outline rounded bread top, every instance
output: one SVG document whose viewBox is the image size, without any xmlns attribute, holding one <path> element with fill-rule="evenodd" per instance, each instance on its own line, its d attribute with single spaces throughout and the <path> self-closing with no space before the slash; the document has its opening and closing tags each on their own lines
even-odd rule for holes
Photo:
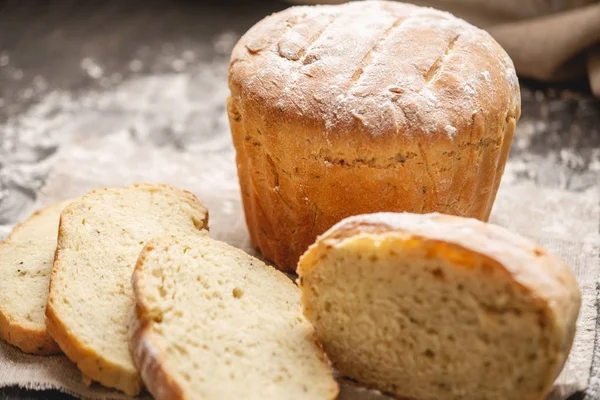
<svg viewBox="0 0 600 400">
<path fill-rule="evenodd" d="M 531 292 L 535 298 L 546 300 L 557 312 L 558 324 L 566 329 L 574 325 L 581 303 L 581 294 L 575 277 L 569 267 L 560 259 L 552 255 L 536 243 L 505 228 L 474 219 L 435 213 L 426 214 L 396 213 L 383 212 L 349 217 L 339 222 L 318 238 L 312 249 L 322 242 L 332 246 L 341 245 L 346 240 L 366 235 L 381 240 L 381 236 L 394 235 L 417 238 L 427 241 L 450 244 L 487 259 L 495 261 L 499 265 L 511 276 L 515 283 Z"/>
<path fill-rule="evenodd" d="M 233 99 L 239 98 L 244 107 L 268 119 L 312 127 L 333 136 L 358 131 L 374 136 L 434 135 L 452 140 L 461 135 L 468 136 L 477 115 L 490 133 L 497 135 L 496 125 L 518 117 L 520 112 L 519 86 L 512 61 L 498 43 L 487 33 L 445 12 L 389 1 L 360 1 L 332 6 L 307 6 L 293 7 L 265 18 L 249 30 L 234 48 L 230 63 L 229 84 Z"/>
</svg>

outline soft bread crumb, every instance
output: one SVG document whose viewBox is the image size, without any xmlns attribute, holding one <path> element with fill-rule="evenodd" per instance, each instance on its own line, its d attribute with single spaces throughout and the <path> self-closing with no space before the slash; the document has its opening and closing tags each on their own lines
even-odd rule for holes
<svg viewBox="0 0 600 400">
<path fill-rule="evenodd" d="M 190 193 L 168 185 L 152 184 L 140 184 L 122 188 L 112 188 L 96 190 L 74 202 L 62 212 L 54 270 L 51 279 L 49 299 L 46 312 L 48 330 L 68 357 L 77 364 L 79 369 L 90 378 L 106 386 L 119 389 L 130 395 L 135 395 L 141 390 L 142 382 L 129 352 L 127 341 L 127 315 L 134 303 L 130 281 L 137 258 L 146 241 L 157 236 L 182 233 L 195 235 L 201 227 L 206 226 L 207 212 L 203 205 Z"/>
<path fill-rule="evenodd" d="M 182 399 L 335 399 L 339 390 L 321 348 L 315 343 L 313 326 L 302 316 L 299 290 L 286 276 L 240 250 L 205 236 L 179 236 L 154 240 L 142 252 L 132 280 L 137 305 L 130 322 L 130 342 L 136 363 L 149 390 L 157 400 L 176 398 Z"/>
</svg>

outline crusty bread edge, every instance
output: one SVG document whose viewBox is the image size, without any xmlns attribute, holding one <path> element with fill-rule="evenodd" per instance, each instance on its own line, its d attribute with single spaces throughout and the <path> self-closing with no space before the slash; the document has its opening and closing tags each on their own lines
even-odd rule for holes
<svg viewBox="0 0 600 400">
<path fill-rule="evenodd" d="M 155 248 L 156 239 L 147 242 L 140 254 L 133 273 L 131 280 L 136 306 L 130 311 L 128 325 L 129 343 L 130 351 L 144 383 L 149 392 L 158 400 L 164 399 L 183 400 L 185 397 L 182 389 L 164 367 L 164 363 L 162 360 L 162 352 L 158 349 L 151 349 L 150 345 L 157 346 L 153 343 L 151 344 L 150 320 L 144 317 L 147 313 L 147 307 L 139 298 L 137 284 L 137 275 L 143 264 L 148 253 Z"/>
<path fill-rule="evenodd" d="M 209 231 L 209 212 L 207 208 L 190 190 L 182 189 L 172 185 L 163 183 L 150 183 L 146 182 L 144 183 L 138 183 L 126 186 L 125 189 L 132 189 L 151 188 L 152 192 L 157 187 L 170 190 L 175 190 L 185 195 L 189 203 L 203 210 L 204 216 L 202 220 L 197 221 L 193 220 L 195 226 L 199 231 L 204 230 Z M 97 191 L 95 189 L 92 193 Z"/>
<path fill-rule="evenodd" d="M 102 358 L 93 350 L 73 339 L 73 335 L 70 335 L 68 329 L 60 320 L 54 311 L 49 298 L 49 302 L 46 309 L 46 327 L 61 349 L 70 360 L 74 362 L 83 374 L 89 379 L 96 381 L 105 386 L 121 390 L 130 396 L 135 396 L 141 391 L 142 387 L 141 378 L 136 374 L 129 374 L 125 376 L 123 371 L 117 366 L 112 363 L 107 362 Z"/>
<path fill-rule="evenodd" d="M 122 373 L 114 371 L 121 369 L 113 364 L 105 361 L 93 350 L 79 342 L 77 338 L 69 332 L 69 330 L 61 321 L 53 307 L 54 299 L 51 289 L 54 275 L 57 269 L 58 260 L 61 247 L 63 224 L 63 217 L 70 209 L 70 205 L 63 210 L 60 218 L 58 234 L 57 246 L 54 258 L 54 266 L 51 274 L 49 295 L 46 307 L 46 326 L 47 330 L 63 352 L 70 360 L 76 364 L 86 379 L 92 379 L 106 386 L 116 388 L 123 391 L 128 395 L 133 396 L 137 394 L 141 391 L 142 385 L 141 378 L 136 375 L 128 376 L 125 384 L 119 384 L 125 379 L 122 379 Z M 97 192 L 95 190 L 89 193 Z"/>
<path fill-rule="evenodd" d="M 47 330 L 41 330 L 25 328 L 13 323 L 0 309 L 0 339 L 18 348 L 25 353 L 44 356 L 59 354 L 61 353 L 61 349 L 48 333 Z"/>
<path fill-rule="evenodd" d="M 51 355 L 60 354 L 61 351 L 58 345 L 53 339 L 47 330 L 41 330 L 23 327 L 13 321 L 4 311 L 0 303 L 0 338 L 10 344 L 18 348 L 25 353 L 44 356 Z M 51 208 L 59 206 L 63 203 L 66 205 L 71 200 L 54 203 L 36 211 L 24 221 L 15 226 L 11 233 L 0 243 L 0 247 L 7 246 L 14 233 L 21 228 L 32 219 Z"/>
<path fill-rule="evenodd" d="M 153 249 L 158 239 L 154 239 L 146 242 L 137 260 L 131 280 L 136 306 L 129 312 L 128 324 L 129 346 L 131 354 L 142 380 L 149 392 L 159 399 L 184 400 L 184 393 L 167 371 L 163 368 L 164 364 L 161 360 L 160 351 L 154 351 L 149 347 L 150 321 L 142 317 L 146 307 L 139 302 L 136 293 L 136 274 L 145 260 L 147 252 Z M 193 221 L 200 232 L 209 230 L 208 220 L 209 216 L 208 210 L 197 198 L 194 194 L 186 190 L 181 189 L 192 203 L 204 209 L 205 215 L 203 221 Z M 138 188 L 148 184 L 143 183 L 129 186 Z M 172 187 L 163 183 L 163 187 Z"/>
<path fill-rule="evenodd" d="M 153 350 L 150 346 L 150 327 L 148 323 L 142 323 L 138 316 L 139 311 L 136 306 L 130 313 L 128 330 L 130 335 L 129 342 L 130 350 L 135 363 L 139 370 L 146 387 L 151 394 L 158 400 L 162 399 L 183 400 L 185 397 L 183 391 L 171 376 L 164 368 L 160 350 Z M 157 346 L 153 342 L 152 346 Z"/>
</svg>

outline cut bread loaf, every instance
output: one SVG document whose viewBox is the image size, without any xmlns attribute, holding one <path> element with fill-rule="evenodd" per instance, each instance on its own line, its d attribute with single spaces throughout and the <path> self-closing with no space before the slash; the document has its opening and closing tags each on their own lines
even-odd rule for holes
<svg viewBox="0 0 600 400">
<path fill-rule="evenodd" d="M 127 341 L 127 315 L 134 304 L 130 281 L 137 258 L 146 241 L 154 237 L 173 234 L 191 234 L 207 226 L 207 210 L 191 193 L 167 185 L 151 184 L 140 184 L 127 187 L 96 190 L 71 203 L 62 213 L 54 268 L 51 276 L 50 291 L 46 313 L 48 330 L 63 351 L 87 377 L 106 386 L 119 389 L 132 396 L 141 390 L 142 383 L 129 352 Z"/>
<path fill-rule="evenodd" d="M 580 304 L 580 295 L 576 281 L 568 266 L 531 241 L 504 229 L 475 220 L 436 214 L 425 215 L 382 213 L 347 218 L 327 231 L 301 258 L 298 271 L 300 277 L 305 315 L 314 323 L 320 339 L 333 364 L 341 373 L 380 390 L 404 398 L 424 400 L 540 400 L 546 398 L 570 351 Z"/>
<path fill-rule="evenodd" d="M 286 276 L 240 250 L 204 235 L 152 240 L 142 252 L 132 279 L 137 307 L 130 320 L 130 344 L 134 358 L 147 388 L 157 400 L 176 399 L 332 399 L 337 397 L 338 388 L 322 350 L 315 340 L 313 326 L 303 317 L 299 289 Z"/>
<path fill-rule="evenodd" d="M 54 204 L 36 212 L 13 230 L 11 234 L 0 244 L 0 297 L 0 338 L 17 347 L 27 353 L 45 355 L 60 353 L 60 349 L 48 333 L 45 324 L 45 313 L 50 275 L 52 268 L 56 247 L 60 213 L 71 201 L 65 201 Z"/>
</svg>

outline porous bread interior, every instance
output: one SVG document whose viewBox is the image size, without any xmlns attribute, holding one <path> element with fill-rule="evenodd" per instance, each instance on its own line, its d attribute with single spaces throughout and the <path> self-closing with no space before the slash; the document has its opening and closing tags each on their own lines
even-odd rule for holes
<svg viewBox="0 0 600 400">
<path fill-rule="evenodd" d="M 7 326 L 0 326 L 0 337 L 26 352 L 44 354 L 57 353 L 61 351 L 46 331 L 45 320 L 45 309 L 48 296 L 48 289 L 56 245 L 60 213 L 70 202 L 66 201 L 54 204 L 38 211 L 17 227 L 13 231 L 0 245 L 0 270 L 2 274 L 0 281 L 0 320 L 5 321 Z"/>
<path fill-rule="evenodd" d="M 550 390 L 556 369 L 556 355 L 560 345 L 553 334 L 553 321 L 542 301 L 514 282 L 502 267 L 492 261 L 469 252 L 458 246 L 436 242 L 423 242 L 405 235 L 375 238 L 359 235 L 329 249 L 322 247 L 301 261 L 300 271 L 306 315 L 314 324 L 325 349 L 332 362 L 343 374 L 396 396 L 426 400 L 470 400 L 543 399 Z"/>
<path fill-rule="evenodd" d="M 142 325 L 146 325 L 144 332 L 133 345 L 137 352 L 147 351 L 151 356 L 143 365 L 138 365 L 150 391 L 160 400 L 161 389 L 152 386 L 162 384 L 153 377 L 144 375 L 145 363 L 158 363 L 178 392 L 188 399 L 334 399 L 337 394 L 337 386 L 321 349 L 314 340 L 314 329 L 302 314 L 299 289 L 283 274 L 241 251 L 207 236 L 168 238 L 151 242 L 140 258 L 133 280 Z"/>
<path fill-rule="evenodd" d="M 191 234 L 206 226 L 207 211 L 194 196 L 187 192 L 165 185 L 144 184 L 125 188 L 97 190 L 72 203 L 62 214 L 57 253 L 52 276 L 47 315 L 54 330 L 49 330 L 63 350 L 78 366 L 84 374 L 106 386 L 118 388 L 130 395 L 136 394 L 141 388 L 141 381 L 130 354 L 127 339 L 127 316 L 134 303 L 130 281 L 138 256 L 146 241 L 154 237 L 169 234 Z"/>
</svg>

